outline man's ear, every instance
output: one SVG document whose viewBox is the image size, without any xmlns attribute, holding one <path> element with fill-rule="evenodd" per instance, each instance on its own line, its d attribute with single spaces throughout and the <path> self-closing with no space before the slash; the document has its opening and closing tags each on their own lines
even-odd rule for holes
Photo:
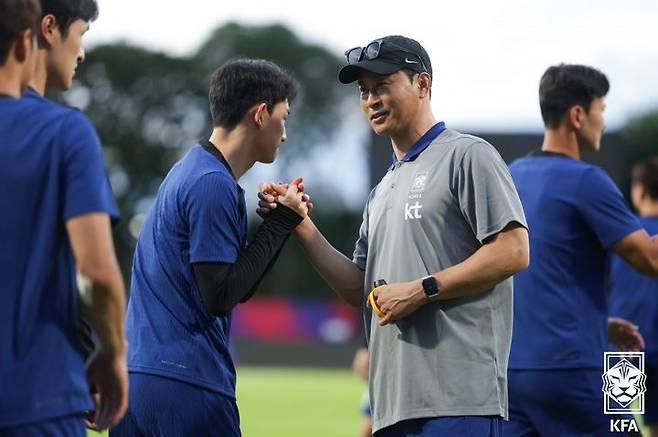
<svg viewBox="0 0 658 437">
<path fill-rule="evenodd" d="M 30 53 L 32 43 L 33 33 L 31 29 L 27 29 L 22 32 L 18 36 L 12 46 L 11 50 L 13 50 L 16 60 L 20 63 L 24 63 L 27 59 Z"/>
<path fill-rule="evenodd" d="M 584 108 L 580 105 L 573 105 L 569 110 L 568 114 L 569 120 L 571 124 L 574 128 L 579 129 L 582 127 L 582 122 L 583 118 L 586 114 Z"/>
<path fill-rule="evenodd" d="M 428 73 L 424 72 L 416 76 L 417 85 L 419 88 L 419 96 L 422 98 L 429 96 L 431 88 L 432 79 Z"/>
<path fill-rule="evenodd" d="M 48 14 L 41 18 L 39 25 L 39 35 L 38 35 L 40 44 L 44 47 L 50 47 L 54 43 L 57 36 L 60 35 L 60 30 L 57 21 L 56 17 L 52 14 Z"/>
<path fill-rule="evenodd" d="M 254 123 L 258 128 L 262 127 L 264 121 L 269 115 L 266 103 L 261 103 L 256 105 L 250 110 L 251 118 Z"/>
</svg>

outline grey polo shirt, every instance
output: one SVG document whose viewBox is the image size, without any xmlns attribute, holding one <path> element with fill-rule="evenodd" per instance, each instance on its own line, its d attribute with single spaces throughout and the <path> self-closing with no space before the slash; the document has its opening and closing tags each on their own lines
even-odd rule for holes
<svg viewBox="0 0 658 437">
<path fill-rule="evenodd" d="M 507 167 L 496 150 L 482 139 L 445 129 L 414 161 L 397 161 L 369 196 L 352 261 L 365 272 L 365 294 L 369 293 L 375 280 L 384 279 L 389 283 L 415 280 L 464 261 L 480 248 L 485 240 L 499 232 L 512 221 L 527 227 L 522 207 Z M 511 277 L 487 291 L 466 297 L 426 304 L 412 315 L 381 328 L 373 316 L 368 330 L 370 358 L 370 391 L 373 414 L 373 432 L 402 420 L 425 417 L 476 415 L 497 415 L 507 418 L 507 366 L 512 335 L 513 283 Z"/>
</svg>

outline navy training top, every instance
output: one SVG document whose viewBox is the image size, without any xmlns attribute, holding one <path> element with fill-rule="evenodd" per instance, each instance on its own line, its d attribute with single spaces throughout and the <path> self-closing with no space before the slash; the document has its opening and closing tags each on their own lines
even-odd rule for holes
<svg viewBox="0 0 658 437">
<path fill-rule="evenodd" d="M 0 428 L 41 421 L 54 417 L 77 414 L 92 408 L 78 336 L 80 314 L 75 274 L 75 262 L 65 226 L 69 219 L 88 213 L 97 212 L 107 213 L 114 219 L 118 219 L 118 210 L 114 201 L 105 170 L 100 142 L 94 127 L 80 111 L 51 102 L 29 90 L 22 99 L 0 96 L 0 251 L 0 298 Z"/>
<path fill-rule="evenodd" d="M 642 227 L 627 206 L 619 190 L 607 174 L 596 166 L 559 154 L 544 152 L 538 152 L 530 156 L 516 160 L 509 167 L 525 212 L 529 229 L 530 251 L 530 267 L 514 276 L 514 320 L 509 369 L 594 368 L 600 368 L 607 345 L 607 322 L 608 312 L 605 281 L 607 266 L 607 252 L 612 244 Z"/>
</svg>

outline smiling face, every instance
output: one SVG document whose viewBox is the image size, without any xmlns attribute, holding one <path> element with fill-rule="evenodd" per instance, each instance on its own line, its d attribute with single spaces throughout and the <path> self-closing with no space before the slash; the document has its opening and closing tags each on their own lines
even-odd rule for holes
<svg viewBox="0 0 658 437">
<path fill-rule="evenodd" d="M 89 28 L 89 23 L 82 19 L 77 19 L 71 23 L 65 35 L 59 25 L 54 28 L 47 62 L 48 74 L 47 89 L 66 90 L 70 88 L 78 65 L 83 62 L 85 58 L 85 54 L 82 48 L 82 40 L 83 36 Z"/>
<path fill-rule="evenodd" d="M 361 74 L 358 82 L 360 99 L 360 105 L 374 132 L 378 135 L 386 135 L 394 137 L 408 130 L 419 109 L 419 102 L 418 89 L 404 71 L 398 71 L 389 75 L 383 76 L 367 72 Z"/>
<path fill-rule="evenodd" d="M 281 145 L 287 138 L 286 127 L 286 120 L 290 113 L 289 104 L 287 100 L 275 104 L 271 114 L 267 111 L 264 111 L 262 125 L 256 137 L 257 147 L 259 154 L 257 161 L 264 163 L 270 163 L 274 161 Z"/>
</svg>

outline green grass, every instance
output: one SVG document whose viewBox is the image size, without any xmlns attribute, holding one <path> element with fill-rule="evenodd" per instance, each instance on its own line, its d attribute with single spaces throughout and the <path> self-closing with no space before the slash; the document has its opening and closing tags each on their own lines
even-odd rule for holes
<svg viewBox="0 0 658 437">
<path fill-rule="evenodd" d="M 241 418 L 241 429 L 244 437 L 352 437 L 357 435 L 361 419 L 359 408 L 361 396 L 366 385 L 348 370 L 269 368 L 253 368 L 243 367 L 238 369 L 237 400 Z M 107 437 L 107 433 L 88 432 L 88 437 Z"/>
<path fill-rule="evenodd" d="M 241 426 L 244 437 L 293 437 L 297 436 L 332 437 L 349 437 L 357 435 L 360 421 L 359 403 L 365 385 L 348 371 L 324 370 L 276 369 L 240 368 L 238 372 L 238 381 L 237 394 L 241 417 Z"/>
</svg>

